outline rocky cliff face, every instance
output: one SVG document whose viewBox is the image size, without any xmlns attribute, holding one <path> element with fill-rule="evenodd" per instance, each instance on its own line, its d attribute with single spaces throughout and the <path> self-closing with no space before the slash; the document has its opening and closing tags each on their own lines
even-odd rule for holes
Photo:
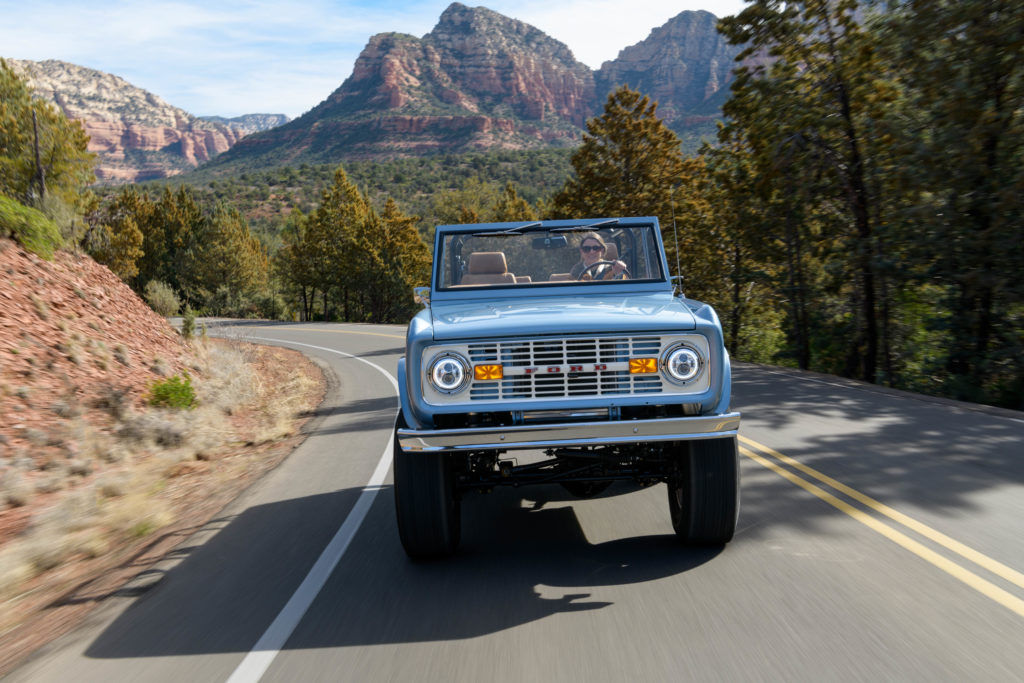
<svg viewBox="0 0 1024 683">
<path fill-rule="evenodd" d="M 578 145 L 585 120 L 600 113 L 607 95 L 618 85 L 626 83 L 659 101 L 659 112 L 674 129 L 704 124 L 717 114 L 727 94 L 737 48 L 728 46 L 715 31 L 716 18 L 708 12 L 684 12 L 653 32 L 645 41 L 625 49 L 596 73 L 575 59 L 567 47 L 532 26 L 481 7 L 471 8 L 455 2 L 445 10 L 434 29 L 422 38 L 389 32 L 373 36 L 358 58 L 351 76 L 321 104 L 287 125 L 250 136 L 216 161 L 227 166 L 244 158 L 247 165 L 342 161 L 348 159 L 417 155 L 438 151 L 463 151 L 488 148 L 520 149 Z"/>
<path fill-rule="evenodd" d="M 624 84 L 647 95 L 659 103 L 658 114 L 674 127 L 684 127 L 688 119 L 715 116 L 728 91 L 736 56 L 742 48 L 729 45 L 716 30 L 717 18 L 708 11 L 682 12 L 662 26 L 653 30 L 647 39 L 635 45 L 623 49 L 615 60 L 604 63 L 596 75 L 598 91 L 607 93 Z"/>
<path fill-rule="evenodd" d="M 126 182 L 171 176 L 192 168 L 227 150 L 248 133 L 257 129 L 258 121 L 232 122 L 205 121 L 169 104 L 159 97 L 135 86 L 114 75 L 56 60 L 36 62 L 24 60 L 7 60 L 11 65 L 27 77 L 38 96 L 58 105 L 68 117 L 81 121 L 90 139 L 89 150 L 98 153 L 97 177 L 100 182 Z"/>
<path fill-rule="evenodd" d="M 246 135 L 271 129 L 284 124 L 290 120 L 288 116 L 281 114 L 272 114 L 256 113 L 230 118 L 218 116 L 204 116 L 198 117 L 204 121 L 224 125 L 233 128 Z"/>
<path fill-rule="evenodd" d="M 472 8 L 454 2 L 445 10 L 434 29 L 422 38 L 390 32 L 373 36 L 358 58 L 351 76 L 321 104 L 286 126 L 252 137 L 222 161 L 257 155 L 274 164 L 298 160 L 332 162 L 343 159 L 414 155 L 440 150 L 460 151 L 489 148 L 520 149 L 574 144 L 596 100 L 592 70 L 574 59 L 569 48 L 533 27 L 482 7 Z"/>
</svg>

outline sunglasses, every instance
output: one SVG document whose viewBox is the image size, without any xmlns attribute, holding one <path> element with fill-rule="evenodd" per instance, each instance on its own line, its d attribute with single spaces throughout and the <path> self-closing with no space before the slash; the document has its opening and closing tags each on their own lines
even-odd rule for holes
<svg viewBox="0 0 1024 683">
<path fill-rule="evenodd" d="M 597 252 L 604 251 L 605 247 L 598 245 L 584 245 L 580 247 L 580 251 L 587 252 Z"/>
</svg>

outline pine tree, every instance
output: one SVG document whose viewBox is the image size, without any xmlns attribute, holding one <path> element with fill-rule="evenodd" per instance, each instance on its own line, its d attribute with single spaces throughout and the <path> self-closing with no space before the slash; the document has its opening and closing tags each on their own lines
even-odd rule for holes
<svg viewBox="0 0 1024 683">
<path fill-rule="evenodd" d="M 664 226 L 671 220 L 675 188 L 683 171 L 678 138 L 657 116 L 657 105 L 647 97 L 622 85 L 609 96 L 602 115 L 588 121 L 582 145 L 571 157 L 574 174 L 554 197 L 552 211 L 557 217 L 656 216 Z"/>
<path fill-rule="evenodd" d="M 941 284 L 947 293 L 934 323 L 949 327 L 945 368 L 932 368 L 935 374 L 948 373 L 947 392 L 960 399 L 995 401 L 1019 409 L 1024 408 L 1024 372 L 1019 361 L 1024 351 L 1024 242 L 1024 65 L 1024 5 L 1008 0 L 913 0 L 893 5 L 886 26 L 890 61 L 905 72 L 906 99 L 900 113 L 907 124 L 903 134 L 914 144 L 907 144 L 903 178 L 912 195 L 903 217 L 913 260 L 925 267 L 926 282 Z"/>
<path fill-rule="evenodd" d="M 60 110 L 43 100 L 33 98 L 31 88 L 4 60 L 0 59 L 0 193 L 28 206 L 39 210 L 58 224 L 65 237 L 77 239 L 76 231 L 86 208 L 85 187 L 94 181 L 93 168 L 95 156 L 87 151 L 88 137 L 79 122 L 68 120 Z"/>
<path fill-rule="evenodd" d="M 803 2 L 756 0 L 738 15 L 721 20 L 720 29 L 732 43 L 749 45 L 737 59 L 770 56 L 770 64 L 740 68 L 724 111 L 731 121 L 725 138 L 740 136 L 752 148 L 764 178 L 775 183 L 781 193 L 798 194 L 819 208 L 820 220 L 831 223 L 849 258 L 849 273 L 857 284 L 849 290 L 851 306 L 856 312 L 855 341 L 847 346 L 845 372 L 875 382 L 879 352 L 877 273 L 879 208 L 881 199 L 871 180 L 876 168 L 870 121 L 882 117 L 896 90 L 880 77 L 881 69 L 873 40 L 857 20 L 857 0 L 807 0 Z"/>
</svg>

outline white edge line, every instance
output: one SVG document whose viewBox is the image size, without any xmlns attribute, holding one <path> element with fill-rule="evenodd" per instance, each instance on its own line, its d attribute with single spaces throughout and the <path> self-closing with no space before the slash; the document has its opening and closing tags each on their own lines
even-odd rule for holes
<svg viewBox="0 0 1024 683">
<path fill-rule="evenodd" d="M 365 518 L 377 494 L 381 489 L 391 464 L 392 444 L 390 438 L 372 475 L 346 519 L 319 557 L 302 582 L 271 624 L 227 680 L 230 683 L 255 683 L 260 680 L 285 644 L 338 564 Z M 397 378 L 377 364 L 354 355 L 328 348 L 284 340 L 255 337 L 246 337 L 249 339 L 295 345 L 337 354 L 363 362 L 381 372 L 390 382 L 397 395 L 398 389 Z"/>
</svg>

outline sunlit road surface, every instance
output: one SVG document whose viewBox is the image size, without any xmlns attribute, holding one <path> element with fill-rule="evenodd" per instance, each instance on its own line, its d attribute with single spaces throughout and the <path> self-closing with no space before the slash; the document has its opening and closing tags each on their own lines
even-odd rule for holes
<svg viewBox="0 0 1024 683">
<path fill-rule="evenodd" d="M 436 563 L 411 564 L 401 550 L 395 527 L 389 466 L 391 431 L 397 403 L 393 378 L 405 335 L 399 326 L 240 323 L 221 328 L 220 334 L 291 346 L 315 358 L 336 378 L 303 446 L 158 567 L 165 578 L 140 597 L 113 598 L 75 632 L 55 642 L 10 676 L 15 681 L 536 681 L 717 680 L 730 681 L 1024 681 L 1024 422 L 1016 416 L 866 388 L 843 380 L 739 364 L 734 369 L 733 408 L 741 410 L 743 505 L 737 538 L 722 550 L 679 547 L 671 532 L 664 484 L 641 490 L 619 483 L 600 498 L 578 502 L 557 486 L 506 490 L 467 497 L 463 505 L 463 543 L 457 557 Z"/>
</svg>

